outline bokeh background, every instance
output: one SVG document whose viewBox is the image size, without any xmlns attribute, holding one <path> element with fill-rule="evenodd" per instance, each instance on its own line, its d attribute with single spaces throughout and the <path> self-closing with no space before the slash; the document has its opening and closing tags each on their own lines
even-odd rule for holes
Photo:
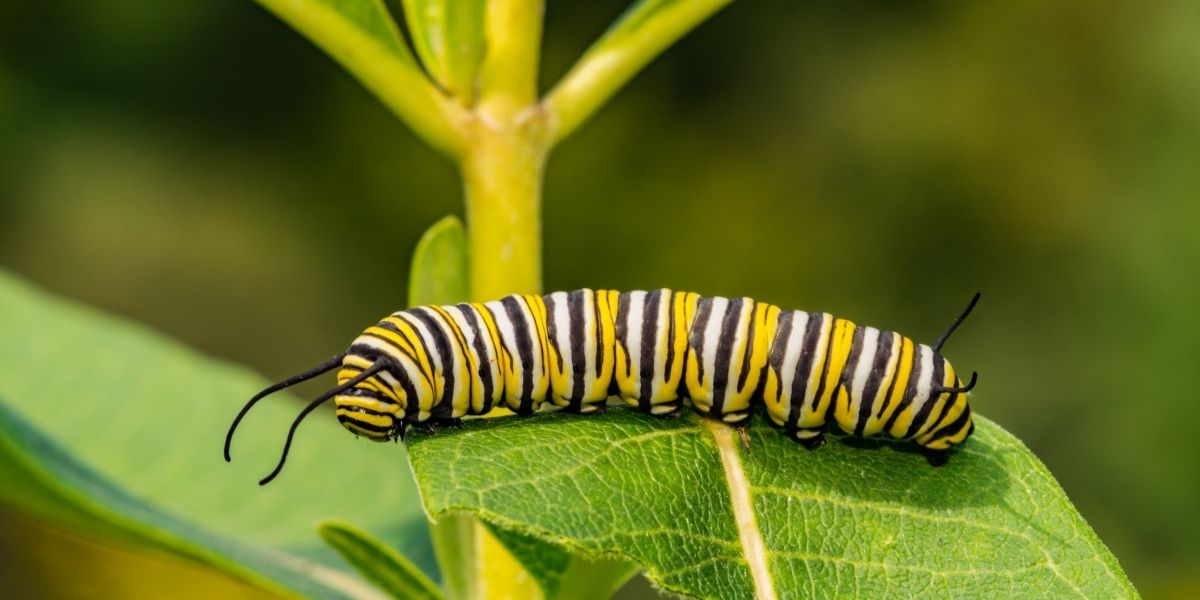
<svg viewBox="0 0 1200 600">
<path fill-rule="evenodd" d="M 932 341 L 977 289 L 984 301 L 946 350 L 961 369 L 980 371 L 976 409 L 1018 435 L 1044 461 L 1147 598 L 1200 595 L 1200 406 L 1197 383 L 1200 334 L 1200 5 L 1193 0 L 1123 2 L 780 0 L 738 1 L 664 55 L 550 159 L 545 196 L 545 289 L 677 287 L 710 294 L 747 295 L 791 308 L 823 310 Z M 438 217 L 461 212 L 461 190 L 452 164 L 428 150 L 338 67 L 294 32 L 248 0 L 106 1 L 0 2 L 0 266 L 67 296 L 150 325 L 213 355 L 250 365 L 272 379 L 293 373 L 340 349 L 366 323 L 401 306 L 406 294 L 407 260 L 418 235 Z M 623 8 L 623 2 L 604 1 L 548 3 L 543 80 L 548 87 Z M 88 544 L 56 532 L 26 552 L 23 539 L 39 536 L 40 526 L 6 517 L 0 524 L 3 559 L 36 571 L 37 554 Z M 128 553 L 101 550 L 116 573 Z"/>
</svg>

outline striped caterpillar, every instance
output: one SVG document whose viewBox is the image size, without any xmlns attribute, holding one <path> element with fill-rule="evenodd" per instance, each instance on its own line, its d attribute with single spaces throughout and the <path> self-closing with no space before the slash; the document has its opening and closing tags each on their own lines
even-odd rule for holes
<svg viewBox="0 0 1200 600">
<path fill-rule="evenodd" d="M 545 295 L 513 295 L 491 302 L 413 308 L 391 314 L 361 333 L 346 352 L 317 367 L 266 388 L 248 401 L 231 424 L 224 447 L 227 462 L 233 433 L 243 417 L 262 397 L 337 368 L 338 385 L 312 401 L 292 423 L 278 467 L 259 483 L 266 484 L 281 471 L 298 425 L 314 408 L 333 398 L 339 423 L 356 434 L 378 441 L 402 438 L 408 425 L 457 424 L 462 416 L 487 414 L 494 406 L 504 406 L 523 416 L 536 412 L 546 401 L 569 412 L 600 412 L 611 395 L 642 412 L 664 417 L 678 415 L 685 397 L 702 414 L 742 428 L 756 401 L 762 403 L 770 420 L 809 450 L 822 446 L 827 421 L 856 436 L 884 435 L 918 444 L 934 467 L 946 462 L 950 447 L 963 443 L 974 429 L 966 395 L 976 384 L 976 373 L 965 386 L 939 350 L 979 300 L 979 293 L 932 347 L 906 337 L 821 313 L 789 311 L 747 298 L 702 297 L 695 293 L 666 290 L 625 292 L 584 289 Z"/>
</svg>

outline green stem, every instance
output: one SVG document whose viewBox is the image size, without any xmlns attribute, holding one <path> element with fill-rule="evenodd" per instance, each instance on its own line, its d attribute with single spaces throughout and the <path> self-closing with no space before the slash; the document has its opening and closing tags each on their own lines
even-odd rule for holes
<svg viewBox="0 0 1200 600">
<path fill-rule="evenodd" d="M 472 298 L 480 301 L 495 299 L 511 293 L 538 293 L 541 289 L 541 235 L 540 220 L 542 181 L 546 150 L 543 121 L 536 113 L 531 113 L 513 123 L 498 124 L 481 119 L 473 121 L 462 156 L 461 168 L 465 186 L 467 223 L 469 235 L 470 287 Z"/>
<path fill-rule="evenodd" d="M 678 0 L 666 3 L 643 0 L 630 9 L 581 58 L 546 97 L 543 103 L 550 122 L 552 145 L 565 138 L 589 118 L 618 90 L 660 53 L 732 0 Z"/>
<path fill-rule="evenodd" d="M 484 117 L 499 121 L 509 121 L 537 102 L 537 77 L 542 35 L 543 0 L 487 0 L 486 17 L 484 31 L 486 49 L 479 73 L 480 99 L 478 110 Z"/>
</svg>

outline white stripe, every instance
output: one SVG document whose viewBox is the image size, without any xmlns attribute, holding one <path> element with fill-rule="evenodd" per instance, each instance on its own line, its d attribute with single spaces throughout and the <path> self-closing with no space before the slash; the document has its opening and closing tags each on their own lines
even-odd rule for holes
<svg viewBox="0 0 1200 600">
<path fill-rule="evenodd" d="M 560 398 L 568 398 L 573 394 L 574 380 L 573 358 L 570 341 L 570 329 L 569 296 L 567 292 L 556 292 L 549 296 L 553 302 L 554 312 L 548 317 L 554 321 L 556 329 L 555 339 L 551 341 L 557 348 L 562 363 L 558 372 L 563 375 L 566 382 L 564 389 L 557 389 L 553 390 Z"/>
<path fill-rule="evenodd" d="M 654 292 L 661 296 L 658 313 L 655 320 L 656 328 L 655 335 L 654 369 L 651 390 L 651 399 L 658 398 L 661 393 L 666 376 L 665 369 L 667 346 L 673 342 L 667 339 L 664 345 L 665 336 L 669 333 L 669 323 L 672 300 L 670 290 L 664 289 Z"/>
<path fill-rule="evenodd" d="M 596 298 L 595 292 L 589 289 L 583 289 L 582 313 L 584 320 L 582 331 L 584 336 L 582 347 L 585 353 L 584 361 L 585 371 L 583 379 L 584 393 L 583 400 L 588 400 L 589 393 L 596 384 L 596 364 L 600 341 L 597 337 L 595 330 L 596 324 L 595 320 Z"/>
<path fill-rule="evenodd" d="M 709 377 L 709 383 L 701 382 L 705 389 L 707 399 L 711 400 L 713 392 L 711 383 L 715 370 L 715 363 L 724 314 L 728 311 L 729 299 L 715 296 L 712 300 L 712 308 L 705 329 L 705 345 L 701 352 L 704 366 L 704 373 Z"/>
<path fill-rule="evenodd" d="M 931 390 L 933 373 L 933 353 L 931 348 L 923 344 L 918 346 L 920 354 L 921 373 L 911 406 L 911 411 L 914 416 L 919 413 L 924 404 L 928 401 Z"/>
<path fill-rule="evenodd" d="M 629 367 L 628 376 L 633 383 L 633 390 L 626 390 L 630 398 L 637 398 L 641 387 L 636 384 L 640 381 L 641 373 L 641 366 L 640 362 L 642 339 L 642 325 L 646 292 L 642 291 L 628 292 L 628 305 L 626 323 L 625 345 L 627 350 Z"/>
</svg>

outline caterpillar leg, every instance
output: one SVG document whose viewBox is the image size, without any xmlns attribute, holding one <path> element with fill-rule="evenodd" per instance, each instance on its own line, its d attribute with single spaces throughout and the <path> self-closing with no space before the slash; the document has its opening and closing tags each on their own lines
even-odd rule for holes
<svg viewBox="0 0 1200 600">
<path fill-rule="evenodd" d="M 682 403 L 678 398 L 676 401 L 653 405 L 650 407 L 649 414 L 657 417 L 668 418 L 674 418 L 679 416 Z"/>
<path fill-rule="evenodd" d="M 923 448 L 923 453 L 930 465 L 934 467 L 938 467 L 947 463 L 949 458 L 949 449 L 943 449 L 939 450 L 927 448 Z"/>
<path fill-rule="evenodd" d="M 791 432 L 791 435 L 796 441 L 809 450 L 814 450 L 825 445 L 826 441 L 823 430 L 818 429 L 801 428 Z"/>
</svg>

